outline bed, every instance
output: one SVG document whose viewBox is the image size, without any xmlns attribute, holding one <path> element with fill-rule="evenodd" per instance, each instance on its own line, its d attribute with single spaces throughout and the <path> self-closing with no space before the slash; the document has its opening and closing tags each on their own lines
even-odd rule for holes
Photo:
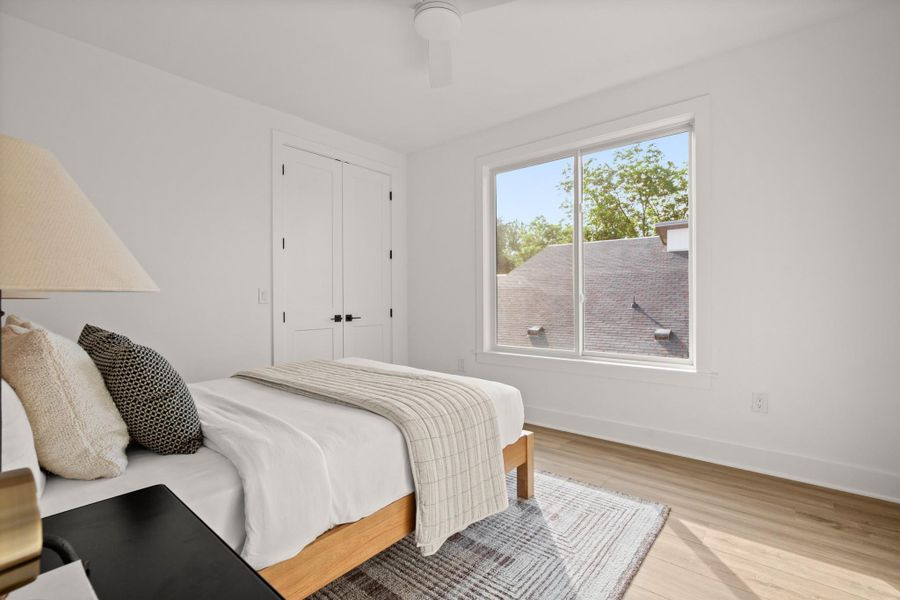
<svg viewBox="0 0 900 600">
<path fill-rule="evenodd" d="M 140 448 L 129 451 L 129 466 L 123 475 L 113 479 L 82 481 L 50 477 L 40 503 L 43 516 L 158 483 L 166 484 L 235 550 L 245 550 L 244 556 L 286 598 L 303 598 L 412 532 L 416 521 L 413 482 L 405 440 L 399 429 L 387 419 L 367 411 L 302 396 L 238 378 L 225 378 L 190 385 L 207 438 L 206 446 L 193 455 L 161 456 Z M 514 388 L 501 383 L 451 375 L 440 375 L 481 387 L 494 403 L 506 470 L 518 469 L 519 497 L 532 496 L 532 435 L 522 431 L 524 416 L 521 394 Z M 224 448 L 222 440 L 233 436 L 217 436 L 210 411 L 224 406 L 236 411 L 233 422 L 252 430 L 235 448 Z M 259 536 L 259 530 L 274 531 L 272 522 L 300 518 L 293 540 L 274 534 Z M 342 359 L 345 363 L 412 373 L 434 373 L 361 359 Z M 253 439 L 270 447 L 292 448 L 254 460 Z M 301 493 L 290 503 L 285 496 Z M 255 539 L 247 539 L 247 531 L 255 533 Z M 278 430 L 284 423 L 290 428 L 285 432 Z"/>
</svg>

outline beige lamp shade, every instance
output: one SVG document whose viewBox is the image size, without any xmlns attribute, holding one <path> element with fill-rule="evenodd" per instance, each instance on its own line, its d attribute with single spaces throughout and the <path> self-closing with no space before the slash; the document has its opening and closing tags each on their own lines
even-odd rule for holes
<svg viewBox="0 0 900 600">
<path fill-rule="evenodd" d="M 157 286 L 94 207 L 68 173 L 51 153 L 30 143 L 7 136 L 0 136 L 0 289 L 7 298 L 41 296 L 35 292 L 102 291 L 125 291 L 142 292 L 159 291 Z"/>
</svg>

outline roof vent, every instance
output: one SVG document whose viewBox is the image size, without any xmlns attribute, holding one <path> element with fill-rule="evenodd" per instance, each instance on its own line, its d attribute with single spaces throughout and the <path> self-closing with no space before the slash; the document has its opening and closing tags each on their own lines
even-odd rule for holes
<svg viewBox="0 0 900 600">
<path fill-rule="evenodd" d="M 527 328 L 527 332 L 528 336 L 537 336 L 542 334 L 546 331 L 543 326 L 531 326 Z"/>
<path fill-rule="evenodd" d="M 671 335 L 671 329 L 663 328 L 657 328 L 654 332 L 654 339 L 660 341 L 670 340 Z"/>
</svg>

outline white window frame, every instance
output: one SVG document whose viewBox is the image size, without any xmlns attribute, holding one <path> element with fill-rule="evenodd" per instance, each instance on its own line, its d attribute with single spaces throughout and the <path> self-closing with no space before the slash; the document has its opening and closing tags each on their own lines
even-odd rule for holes
<svg viewBox="0 0 900 600">
<path fill-rule="evenodd" d="M 703 199 L 706 193 L 709 170 L 709 105 L 707 97 L 702 97 L 481 157 L 476 162 L 477 232 L 478 282 L 476 361 L 483 363 L 544 369 L 664 383 L 678 383 L 708 388 L 711 373 L 709 362 L 709 337 L 701 310 L 708 305 L 706 253 L 698 238 L 702 238 Z M 495 183 L 497 174 L 566 157 L 574 157 L 574 221 L 575 239 L 579 240 L 582 226 L 580 176 L 582 155 L 690 130 L 689 175 L 689 233 L 690 237 L 689 268 L 689 358 L 662 357 L 583 351 L 583 297 L 579 297 L 583 268 L 580 244 L 573 244 L 574 333 L 575 347 L 571 350 L 503 346 L 496 343 L 496 197 Z"/>
</svg>

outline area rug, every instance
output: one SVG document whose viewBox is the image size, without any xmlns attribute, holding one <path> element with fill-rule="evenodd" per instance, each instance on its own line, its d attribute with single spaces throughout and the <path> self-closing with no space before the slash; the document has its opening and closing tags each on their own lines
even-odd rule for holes
<svg viewBox="0 0 900 600">
<path fill-rule="evenodd" d="M 412 534 L 310 597 L 319 600 L 522 599 L 562 600 L 618 600 L 622 597 L 665 522 L 670 509 L 660 504 L 627 496 L 547 473 L 535 473 L 535 499 L 524 501 L 515 499 L 515 478 L 510 474 L 508 482 L 511 504 L 508 510 L 473 525 L 450 538 L 436 555 L 421 557 Z"/>
</svg>

